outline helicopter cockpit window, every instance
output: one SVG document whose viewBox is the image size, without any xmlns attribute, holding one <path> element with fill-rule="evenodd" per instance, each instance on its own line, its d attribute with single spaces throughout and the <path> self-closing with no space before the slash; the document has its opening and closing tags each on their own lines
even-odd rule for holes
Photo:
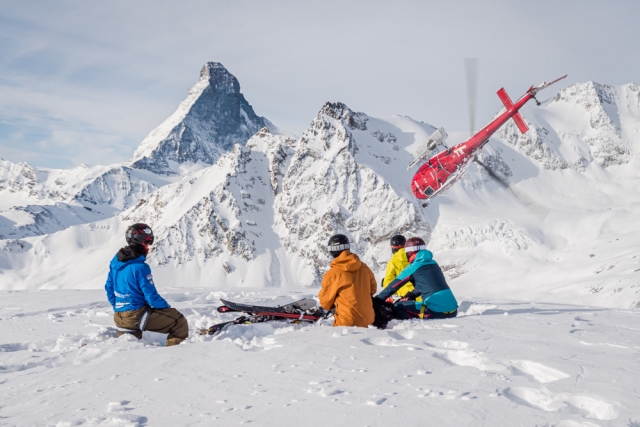
<svg viewBox="0 0 640 427">
<path fill-rule="evenodd" d="M 426 196 L 430 196 L 434 194 L 434 191 L 432 187 L 430 185 L 424 192 L 424 193 Z"/>
</svg>

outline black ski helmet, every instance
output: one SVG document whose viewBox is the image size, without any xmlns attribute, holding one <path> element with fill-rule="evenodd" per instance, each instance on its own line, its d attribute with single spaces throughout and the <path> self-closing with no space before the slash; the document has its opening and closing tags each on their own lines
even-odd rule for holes
<svg viewBox="0 0 640 427">
<path fill-rule="evenodd" d="M 419 251 L 422 250 L 426 250 L 426 244 L 423 239 L 417 237 L 413 237 L 408 239 L 405 245 L 405 251 L 408 259 L 411 260 L 411 257 Z"/>
<path fill-rule="evenodd" d="M 391 238 L 390 243 L 391 248 L 393 253 L 398 252 L 396 251 L 404 247 L 406 242 L 406 238 L 402 235 L 396 235 Z"/>
<path fill-rule="evenodd" d="M 137 223 L 130 226 L 127 230 L 125 235 L 127 244 L 131 245 L 135 245 L 150 246 L 154 241 L 154 236 L 152 231 L 150 227 L 143 223 Z"/>
<path fill-rule="evenodd" d="M 345 235 L 341 234 L 336 234 L 331 237 L 328 242 L 328 247 L 329 251 L 334 259 L 338 256 L 345 250 L 350 249 L 349 239 Z"/>
</svg>

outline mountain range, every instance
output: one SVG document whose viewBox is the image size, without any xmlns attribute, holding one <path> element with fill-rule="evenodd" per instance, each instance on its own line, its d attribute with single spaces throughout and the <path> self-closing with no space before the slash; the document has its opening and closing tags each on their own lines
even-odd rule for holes
<svg viewBox="0 0 640 427">
<path fill-rule="evenodd" d="M 634 84 L 614 86 L 590 82 L 568 85 L 542 106 L 528 105 L 522 112 L 531 129 L 522 136 L 512 122 L 505 125 L 491 140 L 460 182 L 424 208 L 412 197 L 409 186 L 413 171 L 406 170 L 418 148 L 436 127 L 401 115 L 377 119 L 338 102 L 326 102 L 301 137 L 292 137 L 256 113 L 240 91 L 239 81 L 219 63 L 206 63 L 178 110 L 144 139 L 129 161 L 121 164 L 60 170 L 37 168 L 27 164 L 0 161 L 0 289 L 98 288 L 104 284 L 109 260 L 124 243 L 124 231 L 132 222 L 147 222 L 157 235 L 149 260 L 159 287 L 317 287 L 331 260 L 325 246 L 330 235 L 340 232 L 350 237 L 353 249 L 380 278 L 390 254 L 387 240 L 396 233 L 424 237 L 447 276 L 456 295 L 640 308 L 640 250 L 636 249 L 640 231 L 636 219 L 640 210 L 638 159 L 640 151 L 640 89 Z M 449 146 L 468 138 L 468 134 L 450 131 Z"/>
</svg>

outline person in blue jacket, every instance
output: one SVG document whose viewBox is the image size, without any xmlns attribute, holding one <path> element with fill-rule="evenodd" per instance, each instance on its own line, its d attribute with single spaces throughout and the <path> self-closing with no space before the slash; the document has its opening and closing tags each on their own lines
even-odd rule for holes
<svg viewBox="0 0 640 427">
<path fill-rule="evenodd" d="M 114 310 L 114 319 L 118 332 L 118 336 L 125 334 L 131 334 L 140 339 L 144 330 L 167 334 L 166 346 L 177 345 L 188 337 L 188 324 L 184 316 L 177 310 L 171 307 L 158 293 L 155 286 L 149 265 L 145 262 L 149 247 L 154 241 L 153 232 L 147 224 L 137 223 L 128 228 L 125 235 L 127 246 L 119 250 L 110 263 L 110 268 L 105 287 L 108 299 Z"/>
<path fill-rule="evenodd" d="M 447 283 L 441 269 L 433 259 L 433 254 L 426 247 L 426 243 L 420 238 L 414 237 L 407 240 L 405 250 L 410 264 L 400 272 L 376 297 L 384 301 L 404 286 L 409 281 L 413 283 L 415 289 L 407 294 L 393 306 L 394 316 L 400 319 L 410 319 L 414 318 L 427 319 L 456 317 L 458 305 L 457 301 Z M 414 301 L 418 296 L 422 297 L 422 302 Z"/>
</svg>

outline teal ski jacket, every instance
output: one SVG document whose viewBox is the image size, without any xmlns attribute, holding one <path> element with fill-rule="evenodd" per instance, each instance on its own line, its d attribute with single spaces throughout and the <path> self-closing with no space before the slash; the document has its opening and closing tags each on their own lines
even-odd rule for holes
<svg viewBox="0 0 640 427">
<path fill-rule="evenodd" d="M 421 310 L 423 303 L 431 311 L 436 312 L 447 313 L 458 309 L 458 304 L 456 299 L 448 285 L 440 267 L 433 259 L 433 255 L 431 251 L 427 250 L 420 250 L 416 255 L 413 261 L 404 269 L 399 273 L 397 277 L 380 292 L 377 297 L 384 300 L 394 294 L 408 282 L 412 282 L 415 289 L 406 296 L 422 296 L 423 302 L 415 302 L 417 310 Z"/>
</svg>

